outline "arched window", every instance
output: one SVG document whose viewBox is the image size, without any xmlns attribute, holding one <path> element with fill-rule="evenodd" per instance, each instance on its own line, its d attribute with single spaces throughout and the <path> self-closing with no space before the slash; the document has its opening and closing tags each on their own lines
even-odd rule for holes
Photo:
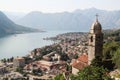
<svg viewBox="0 0 120 80">
<path fill-rule="evenodd" d="M 93 41 L 93 37 L 92 35 L 90 39 L 91 41 L 92 43 Z"/>
</svg>

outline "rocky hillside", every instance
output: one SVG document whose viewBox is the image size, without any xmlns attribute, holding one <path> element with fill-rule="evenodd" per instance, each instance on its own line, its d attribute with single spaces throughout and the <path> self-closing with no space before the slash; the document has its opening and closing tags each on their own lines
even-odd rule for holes
<svg viewBox="0 0 120 80">
<path fill-rule="evenodd" d="M 35 32 L 39 31 L 39 30 L 26 27 L 19 25 L 18 25 L 13 22 L 8 18 L 6 16 L 3 12 L 0 12 L 0 37 L 1 35 L 14 34 L 22 33 L 31 32 Z"/>
</svg>

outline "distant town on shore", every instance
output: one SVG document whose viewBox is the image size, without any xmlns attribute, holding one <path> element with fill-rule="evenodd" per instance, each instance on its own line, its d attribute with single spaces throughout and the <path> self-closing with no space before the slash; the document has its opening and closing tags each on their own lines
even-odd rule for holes
<svg viewBox="0 0 120 80">
<path fill-rule="evenodd" d="M 110 30 L 102 30 L 102 23 L 99 22 L 98 17 L 96 14 L 96 19 L 93 23 L 90 29 L 89 33 L 85 32 L 73 32 L 57 35 L 56 37 L 44 38 L 46 40 L 51 40 L 55 41 L 55 43 L 51 45 L 46 46 L 32 50 L 28 55 L 21 57 L 13 57 L 6 59 L 2 59 L 0 65 L 0 79 L 3 80 L 85 80 L 83 79 L 88 80 L 88 79 L 93 80 L 95 79 L 100 80 L 112 80 L 116 79 L 117 80 L 119 77 L 120 71 L 119 73 L 120 66 L 119 62 L 120 58 L 119 54 L 120 50 L 120 42 L 119 44 L 120 38 L 120 29 Z"/>
</svg>

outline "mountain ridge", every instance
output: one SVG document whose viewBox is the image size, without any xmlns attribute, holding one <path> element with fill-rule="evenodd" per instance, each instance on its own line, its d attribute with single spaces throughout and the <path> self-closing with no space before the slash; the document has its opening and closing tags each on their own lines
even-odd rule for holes
<svg viewBox="0 0 120 80">
<path fill-rule="evenodd" d="M 4 35 L 13 34 L 23 33 L 30 32 L 36 32 L 40 30 L 29 28 L 19 25 L 16 24 L 12 21 L 1 11 L 0 12 L 0 35 Z"/>
<path fill-rule="evenodd" d="M 68 12 L 52 13 L 43 13 L 38 11 L 34 11 L 29 13 L 20 19 L 16 21 L 14 21 L 18 24 L 28 26 L 32 28 L 36 28 L 46 30 L 70 30 L 83 31 L 87 31 L 89 30 L 92 23 L 94 22 L 96 13 L 99 15 L 99 20 L 102 25 L 103 29 L 105 29 L 120 28 L 120 10 L 110 11 L 97 9 L 95 8 L 90 8 L 88 9 L 80 10 L 76 10 L 72 12 Z"/>
</svg>

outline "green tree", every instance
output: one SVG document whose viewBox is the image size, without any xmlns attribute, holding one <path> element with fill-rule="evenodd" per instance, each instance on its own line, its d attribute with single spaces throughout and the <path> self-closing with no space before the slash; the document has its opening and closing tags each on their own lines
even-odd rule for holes
<svg viewBox="0 0 120 80">
<path fill-rule="evenodd" d="M 17 67 L 19 68 L 16 68 L 16 72 L 23 73 L 23 69 L 21 67 Z"/>
<path fill-rule="evenodd" d="M 86 67 L 82 70 L 78 72 L 78 75 L 73 75 L 71 76 L 71 80 L 114 80 L 107 74 L 108 72 L 109 71 L 103 68 L 103 67 L 89 66 L 87 67 Z"/>
<path fill-rule="evenodd" d="M 70 59 L 69 58 L 67 54 L 63 53 L 61 55 L 61 60 L 62 60 L 66 61 Z"/>
<path fill-rule="evenodd" d="M 104 59 L 112 59 L 113 56 L 117 49 L 119 48 L 120 44 L 119 42 L 111 41 L 113 42 L 108 42 L 104 44 L 103 49 L 103 55 Z"/>
<path fill-rule="evenodd" d="M 7 62 L 6 58 L 5 58 L 1 60 L 4 64 L 5 63 Z"/>
<path fill-rule="evenodd" d="M 62 74 L 60 74 L 56 76 L 53 80 L 65 80 L 64 75 Z"/>
<path fill-rule="evenodd" d="M 120 71 L 120 48 L 118 48 L 118 49 L 115 53 L 112 59 L 115 64 Z"/>
<path fill-rule="evenodd" d="M 95 67 L 99 66 L 97 67 L 103 66 L 103 62 L 101 57 L 97 56 L 99 57 L 96 57 L 94 60 L 93 58 L 91 65 L 93 66 L 97 66 Z"/>
<path fill-rule="evenodd" d="M 76 54 L 73 56 L 75 60 L 76 59 L 78 58 L 78 54 Z"/>
<path fill-rule="evenodd" d="M 66 68 L 67 71 L 71 71 L 72 70 L 72 66 L 68 64 L 67 63 Z"/>
</svg>

